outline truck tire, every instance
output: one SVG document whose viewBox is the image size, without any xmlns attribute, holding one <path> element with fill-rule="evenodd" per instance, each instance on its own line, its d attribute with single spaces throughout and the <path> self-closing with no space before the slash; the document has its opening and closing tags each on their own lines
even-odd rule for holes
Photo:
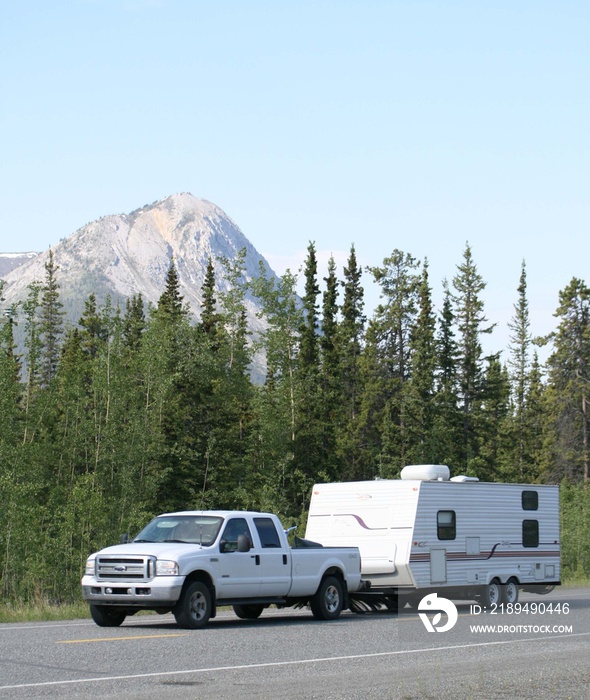
<svg viewBox="0 0 590 700">
<path fill-rule="evenodd" d="M 519 588 L 518 581 L 514 578 L 510 578 L 503 587 L 502 596 L 502 602 L 506 604 L 510 604 L 514 605 L 518 602 L 519 594 Z"/>
<path fill-rule="evenodd" d="M 117 627 L 122 624 L 126 617 L 126 613 L 106 606 L 91 604 L 90 609 L 91 616 L 93 620 L 98 626 L 105 627 Z"/>
<path fill-rule="evenodd" d="M 251 620 L 256 619 L 260 616 L 264 608 L 264 605 L 250 604 L 237 604 L 232 607 L 237 617 L 241 619 L 247 619 Z"/>
<path fill-rule="evenodd" d="M 488 585 L 484 586 L 479 597 L 484 608 L 488 608 L 495 605 L 499 605 L 502 601 L 502 588 L 499 579 L 494 578 Z"/>
<path fill-rule="evenodd" d="M 343 608 L 344 597 L 342 584 L 339 578 L 332 576 L 327 576 L 322 581 L 316 593 L 312 598 L 310 602 L 311 611 L 315 618 L 321 620 L 333 620 L 338 618 Z"/>
<path fill-rule="evenodd" d="M 211 593 L 207 585 L 202 581 L 194 581 L 187 586 L 173 611 L 177 624 L 181 627 L 187 629 L 198 629 L 202 628 L 207 624 L 212 612 L 212 606 Z"/>
</svg>

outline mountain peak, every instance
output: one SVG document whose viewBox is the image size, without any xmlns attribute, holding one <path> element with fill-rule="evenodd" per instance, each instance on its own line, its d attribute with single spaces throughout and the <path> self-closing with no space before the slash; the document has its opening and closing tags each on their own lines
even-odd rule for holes
<svg viewBox="0 0 590 700">
<path fill-rule="evenodd" d="M 236 224 L 215 204 L 185 192 L 172 195 L 126 214 L 108 215 L 84 226 L 52 248 L 60 287 L 60 297 L 71 323 L 76 323 L 82 314 L 88 294 L 93 293 L 100 304 L 110 295 L 112 303 L 124 303 L 125 299 L 140 292 L 146 302 L 156 303 L 164 290 L 167 273 L 173 258 L 178 271 L 180 290 L 195 319 L 199 319 L 202 300 L 202 287 L 209 258 L 214 262 L 218 291 L 228 288 L 218 258 L 235 259 L 242 249 L 246 249 L 244 277 L 248 280 L 258 275 L 261 260 L 269 276 L 273 274 L 268 264 L 247 239 Z M 5 275 L 4 296 L 8 304 L 26 298 L 30 283 L 45 279 L 44 267 L 50 251 L 45 251 Z M 245 301 L 250 324 L 254 330 L 261 325 L 256 316 L 257 302 L 249 296 Z"/>
</svg>

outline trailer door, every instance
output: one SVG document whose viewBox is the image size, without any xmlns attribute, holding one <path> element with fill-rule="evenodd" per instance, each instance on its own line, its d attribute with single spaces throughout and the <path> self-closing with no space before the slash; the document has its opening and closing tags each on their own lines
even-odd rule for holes
<svg viewBox="0 0 590 700">
<path fill-rule="evenodd" d="M 435 548 L 431 548 L 430 553 L 430 570 L 431 584 L 435 584 L 446 583 L 447 579 L 447 569 L 446 548 L 441 548 L 437 547 Z"/>
</svg>

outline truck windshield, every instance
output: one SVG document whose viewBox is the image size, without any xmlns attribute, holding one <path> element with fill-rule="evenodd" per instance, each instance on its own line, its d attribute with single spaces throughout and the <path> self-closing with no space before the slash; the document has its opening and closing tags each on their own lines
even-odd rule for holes
<svg viewBox="0 0 590 700">
<path fill-rule="evenodd" d="M 223 520 L 221 517 L 196 515 L 181 515 L 177 516 L 163 516 L 153 519 L 136 537 L 133 542 L 178 542 L 209 546 L 213 544 L 216 539 Z"/>
</svg>

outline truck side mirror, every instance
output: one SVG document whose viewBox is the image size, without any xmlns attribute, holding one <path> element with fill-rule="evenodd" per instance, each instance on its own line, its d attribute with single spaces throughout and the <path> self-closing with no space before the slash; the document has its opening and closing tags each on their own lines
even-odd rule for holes
<svg viewBox="0 0 590 700">
<path fill-rule="evenodd" d="M 129 536 L 127 533 L 123 533 L 121 536 L 121 541 L 120 539 L 121 544 L 127 544 L 129 541 Z"/>
<path fill-rule="evenodd" d="M 250 541 L 247 535 L 243 534 L 238 536 L 237 543 L 237 552 L 246 552 L 250 551 L 251 546 L 250 545 Z"/>
</svg>

